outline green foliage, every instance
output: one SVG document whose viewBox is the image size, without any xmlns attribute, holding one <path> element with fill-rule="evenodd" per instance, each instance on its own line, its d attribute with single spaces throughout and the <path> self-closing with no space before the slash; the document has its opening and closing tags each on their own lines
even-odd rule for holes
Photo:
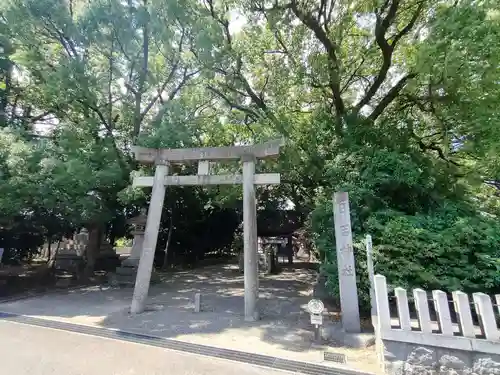
<svg viewBox="0 0 500 375">
<path fill-rule="evenodd" d="M 301 221 L 311 213 L 311 228 L 332 289 L 337 294 L 334 240 L 332 230 L 331 195 L 340 189 L 350 192 L 362 304 L 368 307 L 362 235 L 370 232 L 374 237 L 380 269 L 395 283 L 412 286 L 438 287 L 449 290 L 461 285 L 465 290 L 497 290 L 496 273 L 500 177 L 499 106 L 500 19 L 495 1 L 431 1 L 410 0 L 321 2 L 321 6 L 304 0 L 280 1 L 268 4 L 252 0 L 150 1 L 139 3 L 114 0 L 4 0 L 0 5 L 0 143 L 0 221 L 7 238 L 20 238 L 19 233 L 32 233 L 29 243 L 62 235 L 81 226 L 106 228 L 109 239 L 126 235 L 126 219 L 148 204 L 149 190 L 130 187 L 133 174 L 152 174 L 151 167 L 138 166 L 132 159 L 129 146 L 136 144 L 152 147 L 197 147 L 255 143 L 284 135 L 287 144 L 278 160 L 259 162 L 257 170 L 281 172 L 283 184 L 258 190 L 261 208 L 279 207 L 292 203 Z M 158 249 L 162 251 L 172 230 L 170 256 L 200 257 L 209 245 L 222 251 L 233 239 L 239 213 L 240 187 L 170 188 L 167 194 Z M 173 166 L 171 172 L 178 174 L 195 173 L 195 165 Z M 239 163 L 217 165 L 218 173 L 237 172 Z M 209 227 L 218 234 L 211 239 L 205 228 Z M 219 219 L 225 227 L 214 225 Z"/>
<path fill-rule="evenodd" d="M 472 201 L 468 202 L 466 189 L 453 179 L 453 168 L 446 170 L 442 163 L 414 152 L 409 148 L 401 148 L 401 142 L 383 148 L 384 138 L 374 134 L 377 144 L 370 147 L 364 142 L 364 148 L 357 148 L 351 143 L 349 149 L 339 155 L 329 169 L 330 186 L 318 199 L 316 209 L 312 212 L 311 221 L 315 243 L 327 277 L 327 285 L 333 296 L 338 296 L 338 277 L 331 194 L 335 191 L 349 191 L 357 276 L 362 308 L 366 309 L 370 307 L 364 238 L 367 233 L 373 236 L 376 266 L 376 272 L 386 276 L 391 284 L 408 288 L 441 289 L 446 291 L 463 290 L 467 292 L 486 291 L 493 293 L 500 291 L 500 254 L 499 250 L 500 226 L 496 217 L 479 210 Z"/>
<path fill-rule="evenodd" d="M 377 271 L 387 276 L 391 283 L 405 287 L 421 287 L 428 290 L 437 289 L 448 291 L 461 290 L 471 293 L 480 291 L 492 294 L 500 292 L 500 225 L 496 219 L 479 214 L 464 211 L 452 206 L 443 208 L 438 211 L 411 216 L 390 212 L 381 212 L 367 222 L 368 231 L 374 234 L 374 243 L 377 256 Z"/>
</svg>

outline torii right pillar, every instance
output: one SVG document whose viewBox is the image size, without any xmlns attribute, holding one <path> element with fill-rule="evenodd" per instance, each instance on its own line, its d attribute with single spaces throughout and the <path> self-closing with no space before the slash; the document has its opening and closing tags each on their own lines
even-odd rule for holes
<svg viewBox="0 0 500 375">
<path fill-rule="evenodd" d="M 246 155 L 242 157 L 243 167 L 243 212 L 244 246 L 244 308 L 246 321 L 254 321 L 259 319 L 259 313 L 257 308 L 259 287 L 258 270 L 258 250 L 257 227 L 256 202 L 254 178 L 255 172 L 255 155 Z"/>
</svg>

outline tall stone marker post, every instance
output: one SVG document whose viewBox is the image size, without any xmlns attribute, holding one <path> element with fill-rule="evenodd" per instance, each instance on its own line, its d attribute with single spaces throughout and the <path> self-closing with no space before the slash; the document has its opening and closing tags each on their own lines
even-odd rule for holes
<svg viewBox="0 0 500 375">
<path fill-rule="evenodd" d="M 333 197 L 334 209 L 335 234 L 336 242 L 339 282 L 342 323 L 344 331 L 348 333 L 360 333 L 360 321 L 358 297 L 352 236 L 348 193 L 344 192 L 336 192 Z"/>
<path fill-rule="evenodd" d="M 139 147 L 133 148 L 137 161 L 147 164 L 154 164 L 156 169 L 154 177 L 135 177 L 133 183 L 134 187 L 153 187 L 147 218 L 142 253 L 140 258 L 130 313 L 141 313 L 145 310 L 161 217 L 166 186 L 228 185 L 243 184 L 244 248 L 244 288 L 245 320 L 250 321 L 258 319 L 257 303 L 258 297 L 258 251 L 255 185 L 280 184 L 280 175 L 276 173 L 255 174 L 255 164 L 258 159 L 278 156 L 282 140 L 277 140 L 258 145 L 209 148 L 177 149 L 154 149 Z M 241 160 L 243 165 L 243 174 L 210 175 L 210 162 Z M 170 164 L 182 164 L 190 162 L 198 162 L 198 174 L 186 176 L 174 175 L 168 175 Z"/>
</svg>

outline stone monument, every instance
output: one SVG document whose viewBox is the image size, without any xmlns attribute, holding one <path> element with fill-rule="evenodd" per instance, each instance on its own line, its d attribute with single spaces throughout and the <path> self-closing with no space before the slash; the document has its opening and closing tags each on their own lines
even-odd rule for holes
<svg viewBox="0 0 500 375">
<path fill-rule="evenodd" d="M 126 222 L 132 226 L 131 233 L 134 237 L 130 256 L 123 260 L 120 266 L 116 268 L 115 278 L 112 282 L 119 285 L 130 286 L 134 285 L 137 274 L 140 259 L 142 252 L 144 239 L 145 227 L 147 219 L 146 210 L 142 208 L 140 214 L 131 218 Z M 153 273 L 151 278 L 151 282 L 156 282 L 158 279 L 157 275 Z"/>
<path fill-rule="evenodd" d="M 374 335 L 369 333 L 361 333 L 359 309 L 355 267 L 354 250 L 353 246 L 348 193 L 344 192 L 336 192 L 333 198 L 335 231 L 340 295 L 341 313 L 341 317 L 342 321 L 341 325 L 335 324 L 325 327 L 324 333 L 326 338 L 351 347 L 366 347 L 372 345 L 375 340 Z"/>
<path fill-rule="evenodd" d="M 360 333 L 360 320 L 354 256 L 348 195 L 346 192 L 338 192 L 334 194 L 334 216 L 337 257 L 339 280 L 340 298 L 342 317 L 342 326 L 346 333 Z"/>
<path fill-rule="evenodd" d="M 286 238 L 276 237 L 259 237 L 259 253 L 263 254 L 264 271 L 268 274 L 274 273 L 278 273 L 278 264 L 279 250 L 281 246 L 287 245 L 288 241 Z"/>
<path fill-rule="evenodd" d="M 89 235 L 87 230 L 84 227 L 80 232 L 74 235 L 73 238 L 67 238 L 63 239 L 55 255 L 55 261 L 54 268 L 61 274 L 67 273 L 72 275 L 74 277 L 78 276 L 83 270 L 85 263 L 84 255 L 88 240 Z"/>
<path fill-rule="evenodd" d="M 141 256 L 144 239 L 145 228 L 147 217 L 145 209 L 141 209 L 140 215 L 130 218 L 127 222 L 128 224 L 132 225 L 132 229 L 131 233 L 134 237 L 130 256 L 122 262 L 122 266 L 133 267 L 137 267 Z"/>
<path fill-rule="evenodd" d="M 99 252 L 97 255 L 96 260 L 95 271 L 114 271 L 120 264 L 120 257 L 116 252 L 114 248 L 104 236 L 99 247 Z"/>
<path fill-rule="evenodd" d="M 280 238 L 276 237 L 258 237 L 258 268 L 259 272 L 266 274 L 272 274 L 278 272 L 278 252 L 279 246 L 287 244 L 287 239 Z M 239 272 L 244 273 L 244 254 L 245 253 L 241 252 L 238 257 Z"/>
</svg>

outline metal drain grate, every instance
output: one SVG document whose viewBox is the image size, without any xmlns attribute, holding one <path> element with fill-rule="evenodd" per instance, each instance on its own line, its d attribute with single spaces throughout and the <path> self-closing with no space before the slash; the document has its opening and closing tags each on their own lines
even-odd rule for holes
<svg viewBox="0 0 500 375">
<path fill-rule="evenodd" d="M 346 362 L 346 357 L 344 354 L 329 352 L 324 352 L 324 360 L 326 361 L 337 362 L 335 363 L 345 364 Z"/>
<path fill-rule="evenodd" d="M 0 319 L 13 322 L 47 328 L 62 330 L 94 336 L 148 345 L 162 348 L 234 361 L 302 374 L 313 375 L 372 375 L 372 374 L 346 369 L 334 368 L 326 366 L 256 354 L 190 343 L 127 331 L 110 329 L 79 325 L 70 323 L 53 321 L 25 316 L 9 313 L 0 312 Z"/>
</svg>

